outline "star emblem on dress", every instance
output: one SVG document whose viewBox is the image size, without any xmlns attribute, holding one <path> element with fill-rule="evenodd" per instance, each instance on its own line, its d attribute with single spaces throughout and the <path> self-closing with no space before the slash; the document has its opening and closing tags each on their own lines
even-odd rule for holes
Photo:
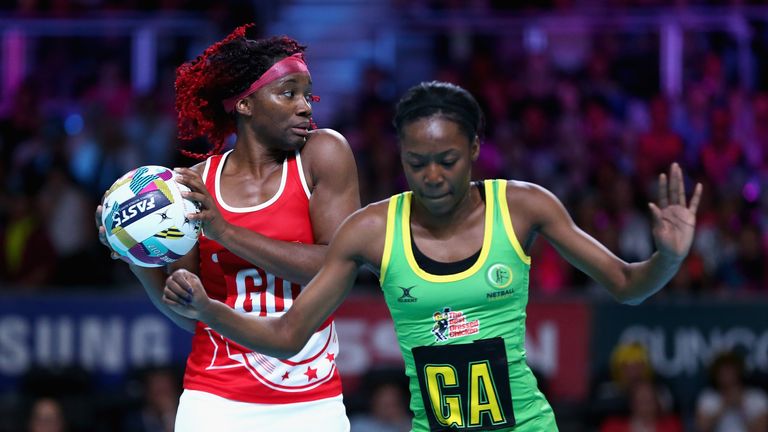
<svg viewBox="0 0 768 432">
<path fill-rule="evenodd" d="M 326 355 L 326 359 L 330 362 L 333 362 L 335 359 L 335 354 L 333 353 L 329 353 Z"/>
<path fill-rule="evenodd" d="M 308 381 L 310 381 L 313 379 L 318 379 L 317 374 L 317 369 L 314 369 L 310 367 L 312 366 L 308 366 L 307 370 L 304 374 L 308 377 Z"/>
</svg>

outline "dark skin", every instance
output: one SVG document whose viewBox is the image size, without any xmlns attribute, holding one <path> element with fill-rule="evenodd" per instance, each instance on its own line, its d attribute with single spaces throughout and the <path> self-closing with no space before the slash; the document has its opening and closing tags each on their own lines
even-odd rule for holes
<svg viewBox="0 0 768 432">
<path fill-rule="evenodd" d="M 479 140 L 475 139 L 467 146 L 468 138 L 460 139 L 461 131 L 455 123 L 417 121 L 412 125 L 406 127 L 406 133 L 401 138 L 401 164 L 414 196 L 411 217 L 412 233 L 418 248 L 437 261 L 450 262 L 466 258 L 475 253 L 482 246 L 483 238 L 485 207 L 477 188 L 470 188 L 471 174 L 471 165 L 479 156 Z M 447 124 L 450 130 L 444 129 Z M 454 145 L 460 142 L 464 145 Z"/>
<path fill-rule="evenodd" d="M 384 247 L 388 201 L 382 201 L 368 206 L 356 212 L 346 220 L 335 235 L 323 267 L 298 298 L 288 312 L 279 318 L 257 318 L 237 313 L 222 303 L 208 298 L 198 278 L 187 271 L 177 271 L 168 279 L 163 301 L 178 314 L 202 321 L 229 338 L 256 351 L 278 357 L 289 357 L 299 350 L 315 330 L 339 305 L 354 283 L 358 270 L 364 266 L 380 270 Z M 508 181 L 507 188 L 508 209 L 518 240 L 529 246 L 539 234 L 553 244 L 563 257 L 607 288 L 617 300 L 630 304 L 637 304 L 660 289 L 670 280 L 689 251 L 693 239 L 696 211 L 701 195 L 701 186 L 697 185 L 689 206 L 686 201 L 681 169 L 674 163 L 670 170 L 671 183 L 665 174 L 660 175 L 660 201 L 650 205 L 653 216 L 653 231 L 658 250 L 648 260 L 636 263 L 624 262 L 576 226 L 558 199 L 541 187 L 526 182 Z M 436 114 L 404 125 L 401 141 L 403 169 L 413 193 L 411 227 L 415 243 L 428 256 L 439 261 L 453 261 L 468 257 L 481 247 L 484 225 L 484 204 L 476 188 L 470 188 L 471 164 L 479 154 L 478 139 L 470 141 L 457 123 Z"/>
<path fill-rule="evenodd" d="M 222 201 L 233 207 L 252 207 L 267 201 L 278 192 L 282 176 L 282 160 L 299 148 L 305 178 L 311 193 L 309 205 L 315 244 L 305 244 L 275 240 L 229 223 L 222 217 L 201 178 L 205 163 L 198 164 L 191 168 L 177 168 L 177 180 L 192 189 L 184 196 L 201 204 L 202 211 L 187 217 L 201 221 L 205 234 L 245 260 L 283 279 L 305 284 L 319 271 L 334 232 L 345 218 L 360 207 L 356 168 L 352 152 L 343 136 L 329 129 L 308 131 L 311 114 L 311 80 L 307 74 L 294 73 L 272 82 L 251 95 L 238 101 L 235 108 L 238 115 L 237 141 L 222 170 L 220 189 Z M 197 277 L 199 258 L 197 246 L 191 252 L 165 269 L 130 266 L 153 302 L 163 313 L 183 328 L 193 332 L 196 320 L 177 314 L 161 300 L 168 273 L 181 269 Z M 95 213 L 101 242 L 107 246 L 100 205 Z M 121 258 L 112 251 L 113 259 Z"/>
</svg>

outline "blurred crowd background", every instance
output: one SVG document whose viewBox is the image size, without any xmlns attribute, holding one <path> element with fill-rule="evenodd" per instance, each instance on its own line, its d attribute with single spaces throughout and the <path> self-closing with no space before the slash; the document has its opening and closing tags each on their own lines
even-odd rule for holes
<svg viewBox="0 0 768 432">
<path fill-rule="evenodd" d="M 319 126 L 335 128 L 347 137 L 357 158 L 363 205 L 405 190 L 391 118 L 399 94 L 421 80 L 446 80 L 467 88 L 479 99 L 488 119 L 475 177 L 527 180 L 546 186 L 561 199 L 578 225 L 626 260 L 644 260 L 653 250 L 647 202 L 656 200 L 659 175 L 677 160 L 685 171 L 689 194 L 696 181 L 705 185 L 694 248 L 675 279 L 651 301 L 707 299 L 765 301 L 768 292 L 768 8 L 758 1 L 564 0 L 537 1 L 331 0 L 193 2 L 188 0 L 19 0 L 0 7 L 0 294 L 46 295 L 93 290 L 139 289 L 123 263 L 111 261 L 97 239 L 92 215 L 106 188 L 121 174 L 140 165 L 188 166 L 196 162 L 180 156 L 178 147 L 198 149 L 205 143 L 176 140 L 173 83 L 175 68 L 242 23 L 255 21 L 265 36 L 285 33 L 308 45 L 307 58 L 320 102 L 314 106 Z M 89 378 L 70 372 L 51 377 L 52 371 L 31 370 L 18 391 L 31 395 L 7 430 L 168 430 L 178 393 L 179 372 L 163 368 L 136 372 L 101 423 L 76 418 L 77 410 L 61 410 L 61 393 L 38 391 L 58 379 L 85 406 Z M 716 411 L 716 397 L 701 390 L 701 400 L 684 410 L 655 380 L 642 347 L 618 347 L 615 361 L 636 364 L 635 372 L 617 373 L 592 387 L 593 402 L 616 397 L 623 408 L 599 410 L 582 407 L 562 411 L 574 430 L 619 431 L 627 419 L 658 418 L 658 430 L 742 430 L 705 428 L 702 411 Z M 541 241 L 532 252 L 531 297 L 537 299 L 584 298 L 600 302 L 606 294 Z M 403 388 L 392 376 L 377 371 L 360 388 L 364 404 L 350 403 L 359 431 L 408 430 Z M 749 431 L 768 430 L 767 382 L 748 375 L 735 354 L 723 361 L 736 370 L 712 391 L 749 393 L 749 415 L 762 422 Z M 362 275 L 358 290 L 376 294 L 375 278 Z M 45 429 L 57 419 L 69 423 L 69 429 Z M 644 384 L 626 385 L 632 373 Z"/>
</svg>

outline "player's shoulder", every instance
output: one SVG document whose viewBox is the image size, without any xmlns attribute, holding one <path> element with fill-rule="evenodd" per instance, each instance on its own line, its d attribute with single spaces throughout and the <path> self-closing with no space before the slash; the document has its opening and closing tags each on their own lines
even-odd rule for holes
<svg viewBox="0 0 768 432">
<path fill-rule="evenodd" d="M 333 159 L 333 154 L 346 153 L 351 153 L 351 149 L 347 140 L 341 133 L 332 129 L 325 128 L 310 131 L 306 142 L 301 151 L 302 157 L 319 157 Z"/>
<path fill-rule="evenodd" d="M 547 212 L 551 209 L 560 205 L 559 199 L 551 192 L 544 187 L 534 183 L 524 181 L 512 180 L 507 180 L 506 193 L 506 197 L 509 208 L 532 212 L 533 213 Z"/>
<path fill-rule="evenodd" d="M 201 175 L 203 174 L 207 161 L 208 160 L 204 160 L 190 167 L 190 169 Z"/>
<path fill-rule="evenodd" d="M 545 188 L 537 184 L 529 182 L 516 180 L 506 180 L 506 192 L 507 200 L 524 201 L 537 201 L 543 199 L 547 199 L 553 196 L 553 194 Z"/>
<path fill-rule="evenodd" d="M 349 226 L 353 230 L 362 230 L 362 232 L 375 232 L 384 230 L 386 227 L 389 199 L 376 202 L 367 205 L 351 214 L 347 219 L 344 224 Z"/>
<path fill-rule="evenodd" d="M 310 132 L 307 141 L 302 148 L 300 153 L 303 166 L 311 189 L 313 189 L 315 182 L 321 179 L 334 179 L 344 182 L 348 180 L 347 176 L 356 174 L 355 160 L 348 142 L 340 133 L 331 129 L 318 129 Z"/>
</svg>

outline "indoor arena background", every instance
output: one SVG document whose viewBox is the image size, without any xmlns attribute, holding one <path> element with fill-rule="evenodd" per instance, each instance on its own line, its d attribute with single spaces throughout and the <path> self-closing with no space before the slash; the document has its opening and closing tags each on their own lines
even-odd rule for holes
<svg viewBox="0 0 768 432">
<path fill-rule="evenodd" d="M 357 160 L 363 205 L 404 190 L 391 117 L 397 96 L 418 81 L 437 79 L 461 84 L 479 98 L 488 120 L 475 175 L 479 178 L 505 178 L 534 181 L 550 189 L 564 202 L 577 224 L 627 261 L 644 259 L 653 251 L 647 202 L 655 199 L 657 177 L 674 159 L 686 172 L 689 194 L 695 181 L 705 184 L 694 247 L 676 277 L 658 294 L 638 307 L 619 305 L 589 279 L 565 263 L 546 242 L 537 242 L 532 258 L 527 340 L 528 359 L 554 408 L 561 431 L 597 431 L 612 414 L 625 364 L 638 363 L 655 384 L 662 414 L 677 417 L 693 432 L 698 397 L 711 383 L 712 362 L 728 351 L 744 361 L 746 386 L 768 392 L 768 7 L 757 1 L 567 0 L 533 1 L 328 0 L 199 2 L 190 0 L 10 0 L 0 6 L 0 272 L 0 431 L 26 431 L 33 402 L 50 397 L 59 402 L 70 432 L 148 430 L 135 422 L 143 413 L 173 413 L 190 337 L 155 310 L 123 262 L 112 261 L 97 239 L 92 215 L 105 189 L 121 174 L 140 165 L 190 166 L 177 150 L 173 96 L 174 68 L 241 24 L 255 21 L 264 36 L 287 34 L 308 45 L 307 58 L 319 102 L 313 107 L 318 125 L 338 129 L 350 142 Z M 365 273 L 337 315 L 341 346 L 339 360 L 350 417 L 393 415 L 401 410 L 376 406 L 381 383 L 402 383 L 402 363 L 389 316 L 374 277 Z"/>
</svg>

